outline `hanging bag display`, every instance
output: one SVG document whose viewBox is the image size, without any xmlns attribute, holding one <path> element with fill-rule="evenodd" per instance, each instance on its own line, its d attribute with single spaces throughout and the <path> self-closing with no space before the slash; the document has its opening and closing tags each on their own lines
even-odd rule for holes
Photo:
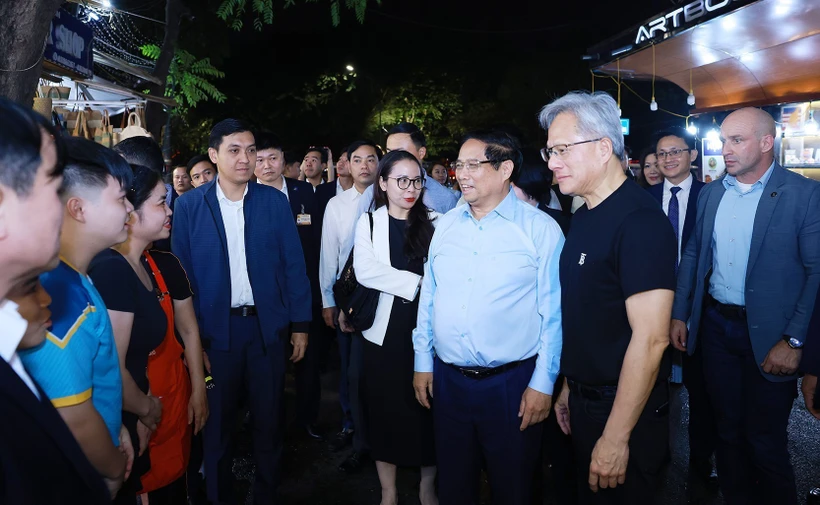
<svg viewBox="0 0 820 505">
<path fill-rule="evenodd" d="M 40 96 L 35 96 L 33 104 L 33 110 L 47 118 L 50 118 L 53 110 L 53 99 L 61 99 L 57 89 L 53 87 L 48 87 L 43 94 L 43 86 L 40 86 Z"/>
<path fill-rule="evenodd" d="M 128 138 L 142 136 L 147 137 L 151 137 L 151 134 L 143 128 L 140 116 L 135 112 L 131 112 L 128 116 L 127 125 L 120 134 L 120 141 L 124 140 Z"/>
<path fill-rule="evenodd" d="M 71 131 L 71 135 L 75 137 L 79 137 L 88 139 L 93 141 L 93 133 L 89 129 L 87 124 L 87 120 L 85 115 L 85 111 L 79 111 L 75 125 L 75 126 Z"/>
<path fill-rule="evenodd" d="M 102 125 L 94 130 L 94 141 L 97 143 L 110 148 L 114 146 L 113 129 L 110 122 L 110 117 L 108 111 L 104 110 L 102 114 Z"/>
</svg>

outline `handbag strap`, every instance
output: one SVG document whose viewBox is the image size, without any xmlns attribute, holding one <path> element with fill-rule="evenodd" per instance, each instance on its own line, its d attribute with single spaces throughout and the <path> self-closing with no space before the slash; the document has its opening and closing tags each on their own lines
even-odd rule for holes
<svg viewBox="0 0 820 505">
<path fill-rule="evenodd" d="M 371 243 L 373 238 L 373 233 L 374 225 L 373 216 L 372 212 L 368 212 L 369 219 L 370 225 L 370 229 Z"/>
</svg>

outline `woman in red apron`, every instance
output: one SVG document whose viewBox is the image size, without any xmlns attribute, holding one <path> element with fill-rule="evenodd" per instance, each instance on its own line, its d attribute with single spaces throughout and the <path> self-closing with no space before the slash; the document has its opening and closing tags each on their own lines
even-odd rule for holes
<svg viewBox="0 0 820 505">
<path fill-rule="evenodd" d="M 112 321 L 116 321 L 115 334 L 124 372 L 131 380 L 124 392 L 124 410 L 134 413 L 129 429 L 135 449 L 139 447 L 138 467 L 116 498 L 115 504 L 134 504 L 139 495 L 153 505 L 185 505 L 187 501 L 185 474 L 189 460 L 192 432 L 200 431 L 208 416 L 202 348 L 192 302 L 192 292 L 185 273 L 176 257 L 169 253 L 147 250 L 153 242 L 169 237 L 171 211 L 165 203 L 166 190 L 160 173 L 145 167 L 132 165 L 134 181 L 126 196 L 135 208 L 128 222 L 128 240 L 97 256 L 93 262 L 92 278 L 106 301 Z M 157 404 L 156 416 L 145 415 L 141 403 Z"/>
</svg>

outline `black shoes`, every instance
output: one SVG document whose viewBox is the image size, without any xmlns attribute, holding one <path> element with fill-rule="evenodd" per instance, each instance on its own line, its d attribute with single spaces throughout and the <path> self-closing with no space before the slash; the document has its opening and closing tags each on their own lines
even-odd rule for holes
<svg viewBox="0 0 820 505">
<path fill-rule="evenodd" d="M 346 447 L 351 444 L 353 436 L 353 429 L 346 429 L 336 434 L 334 438 L 330 441 L 330 448 L 332 452 L 338 452 Z"/>
<path fill-rule="evenodd" d="M 339 466 L 339 470 L 349 474 L 358 473 L 362 468 L 367 458 L 366 455 L 354 451 Z"/>
<path fill-rule="evenodd" d="M 308 437 L 314 440 L 319 441 L 323 441 L 324 437 L 316 425 L 308 424 L 303 426 L 304 431 Z"/>
</svg>

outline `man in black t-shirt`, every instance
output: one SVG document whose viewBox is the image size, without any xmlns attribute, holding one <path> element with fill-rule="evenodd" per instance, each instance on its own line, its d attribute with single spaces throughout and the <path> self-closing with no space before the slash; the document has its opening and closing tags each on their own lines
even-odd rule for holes
<svg viewBox="0 0 820 505">
<path fill-rule="evenodd" d="M 571 93 L 544 107 L 540 117 L 542 125 L 548 132 L 548 147 L 543 151 L 563 193 L 582 197 L 586 204 L 576 211 L 560 260 L 562 295 L 563 335 L 562 369 L 567 381 L 555 407 L 561 429 L 572 437 L 580 476 L 588 475 L 587 483 L 579 477 L 579 504 L 633 504 L 654 502 L 654 490 L 668 445 L 668 388 L 665 380 L 669 373 L 669 361 L 665 358 L 675 278 L 676 240 L 670 223 L 651 196 L 624 175 L 620 160 L 624 147 L 616 102 L 607 94 Z"/>
</svg>

